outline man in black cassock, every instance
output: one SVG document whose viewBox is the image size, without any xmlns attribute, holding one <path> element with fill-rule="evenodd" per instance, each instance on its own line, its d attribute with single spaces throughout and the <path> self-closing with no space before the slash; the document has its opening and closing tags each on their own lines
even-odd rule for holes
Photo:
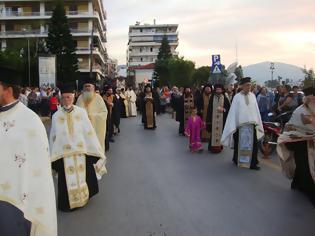
<svg viewBox="0 0 315 236">
<path fill-rule="evenodd" d="M 305 88 L 304 91 L 305 97 L 304 104 L 300 106 L 295 110 L 286 126 L 285 132 L 279 136 L 277 150 L 278 154 L 283 171 L 287 176 L 288 178 L 292 179 L 291 188 L 302 192 L 306 194 L 315 207 L 315 87 Z"/>
<path fill-rule="evenodd" d="M 230 107 L 230 103 L 228 99 L 224 94 L 224 90 L 223 85 L 217 84 L 214 87 L 214 91 L 211 95 L 209 100 L 206 119 L 207 129 L 210 134 L 208 150 L 214 153 L 220 153 L 223 148 L 221 144 L 221 137 L 222 133 L 226 120 Z"/>
<path fill-rule="evenodd" d="M 156 103 L 154 99 L 154 91 L 153 93 L 152 88 L 150 85 L 146 85 L 144 89 L 144 93 L 142 99 L 142 120 L 145 129 L 156 129 L 156 116 L 155 118 L 156 112 Z"/>
<path fill-rule="evenodd" d="M 113 118 L 114 132 L 115 136 L 117 133 L 120 133 L 120 124 L 121 112 L 122 106 L 120 101 L 120 97 L 117 92 L 118 89 L 116 89 L 116 91 L 114 95 L 116 97 L 116 101 L 113 108 Z"/>
<path fill-rule="evenodd" d="M 103 96 L 108 112 L 107 121 L 107 125 L 105 143 L 105 151 L 109 150 L 109 142 L 114 142 L 113 136 L 114 130 L 114 123 L 113 125 L 114 117 L 114 108 L 117 104 L 117 100 L 115 95 L 113 93 L 113 88 L 110 86 L 106 86 L 105 89 L 105 93 Z"/>
<path fill-rule="evenodd" d="M 183 95 L 179 98 L 177 103 L 176 104 L 177 107 L 176 112 L 176 121 L 179 121 L 179 134 L 184 136 L 185 126 L 188 119 L 191 114 L 191 111 L 195 105 L 195 101 L 191 88 L 187 87 L 185 87 L 184 90 Z"/>
<path fill-rule="evenodd" d="M 198 114 L 207 125 L 207 117 L 209 104 L 210 96 L 211 98 L 212 86 L 209 84 L 208 84 L 204 86 L 201 95 L 197 98 L 196 99 L 196 105 L 198 110 Z M 201 138 L 202 142 L 209 142 L 210 137 L 210 133 L 207 129 L 203 129 L 201 132 Z"/>
</svg>

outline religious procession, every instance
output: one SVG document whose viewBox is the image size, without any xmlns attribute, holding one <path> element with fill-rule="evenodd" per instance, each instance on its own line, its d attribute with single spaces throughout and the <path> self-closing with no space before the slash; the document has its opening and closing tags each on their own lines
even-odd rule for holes
<svg viewBox="0 0 315 236">
<path fill-rule="evenodd" d="M 132 87 L 124 88 L 116 88 L 108 84 L 102 89 L 98 88 L 94 80 L 86 80 L 80 93 L 76 89 L 74 84 L 69 83 L 61 85 L 45 97 L 49 97 L 51 111 L 45 111 L 51 114 L 51 126 L 47 134 L 38 112 L 34 107 L 34 103 L 27 103 L 28 99 L 36 96 L 31 91 L 25 95 L 26 88 L 21 89 L 21 83 L 13 69 L 2 67 L 0 71 L 0 122 L 1 126 L 0 147 L 1 152 L 0 193 L 0 236 L 18 235 L 57 236 L 57 210 L 70 213 L 86 207 L 91 198 L 99 193 L 99 184 L 111 170 L 106 167 L 108 159 L 105 154 L 110 148 L 110 143 L 115 143 L 115 137 L 122 132 L 120 125 L 121 119 L 131 118 L 138 119 L 145 130 L 156 130 L 159 125 L 159 117 L 167 112 L 170 120 L 175 119 L 178 123 L 178 135 L 187 137 L 188 148 L 191 153 L 202 153 L 204 142 L 210 155 L 216 155 L 222 151 L 224 147 L 233 149 L 231 159 L 236 166 L 260 171 L 258 156 L 258 144 L 265 134 L 259 102 L 265 96 L 263 88 L 256 90 L 250 77 L 245 77 L 238 81 L 230 81 L 223 83 L 206 84 L 199 89 L 187 87 L 181 88 L 173 87 L 171 91 L 166 87 L 162 89 L 147 84 L 135 92 Z M 283 172 L 292 181 L 291 188 L 303 192 L 315 205 L 315 150 L 314 146 L 315 124 L 315 87 L 304 88 L 302 100 L 295 100 L 294 94 L 286 90 L 280 94 L 275 93 L 273 97 L 278 97 L 278 103 L 274 108 L 274 112 L 289 108 L 292 113 L 277 141 L 277 151 Z M 54 180 L 57 186 L 55 190 Z"/>
</svg>

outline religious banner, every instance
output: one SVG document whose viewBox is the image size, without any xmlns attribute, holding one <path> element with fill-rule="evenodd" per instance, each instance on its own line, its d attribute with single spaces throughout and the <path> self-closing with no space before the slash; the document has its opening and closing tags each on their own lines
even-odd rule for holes
<svg viewBox="0 0 315 236">
<path fill-rule="evenodd" d="M 50 87 L 54 88 L 56 85 L 56 57 L 54 56 L 40 56 L 39 59 L 39 86 L 42 87 Z"/>
</svg>

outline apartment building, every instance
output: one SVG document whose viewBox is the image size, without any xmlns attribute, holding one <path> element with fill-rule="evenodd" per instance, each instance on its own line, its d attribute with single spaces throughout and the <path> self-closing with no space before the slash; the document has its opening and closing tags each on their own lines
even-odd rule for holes
<svg viewBox="0 0 315 236">
<path fill-rule="evenodd" d="M 154 70 L 154 64 L 157 58 L 163 37 L 166 36 L 169 42 L 171 49 L 172 55 L 178 55 L 176 49 L 178 46 L 178 24 L 156 24 L 154 20 L 154 24 L 145 24 L 141 25 L 138 21 L 136 24 L 129 27 L 129 39 L 127 53 L 127 63 L 129 74 L 135 76 L 136 85 L 141 83 L 145 81 L 151 81 Z"/>
<path fill-rule="evenodd" d="M 65 0 L 64 4 L 70 27 L 74 40 L 76 41 L 80 75 L 81 79 L 89 75 L 90 67 L 90 47 L 92 39 L 93 41 L 93 54 L 92 58 L 93 72 L 93 76 L 99 80 L 106 76 L 106 65 L 108 58 L 106 47 L 106 12 L 104 8 L 102 0 Z M 30 39 L 33 43 L 41 39 L 48 37 L 48 26 L 54 7 L 54 0 L 0 0 L 0 22 L 1 26 L 0 39 L 1 48 L 16 47 L 23 40 Z M 94 27 L 93 36 L 91 31 Z"/>
</svg>

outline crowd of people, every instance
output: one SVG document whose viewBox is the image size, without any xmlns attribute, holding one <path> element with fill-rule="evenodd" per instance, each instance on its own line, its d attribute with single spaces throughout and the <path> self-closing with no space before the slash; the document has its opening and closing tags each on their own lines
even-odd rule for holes
<svg viewBox="0 0 315 236">
<path fill-rule="evenodd" d="M 58 178 L 58 196 L 57 206 L 60 211 L 71 212 L 85 206 L 91 198 L 99 192 L 98 183 L 107 172 L 105 151 L 109 150 L 110 142 L 114 142 L 114 136 L 120 134 L 120 122 L 121 118 L 136 117 L 140 111 L 144 129 L 154 130 L 158 127 L 157 115 L 169 112 L 179 123 L 178 134 L 189 138 L 189 150 L 193 153 L 203 151 L 203 142 L 208 143 L 208 150 L 212 153 L 220 153 L 224 146 L 234 149 L 232 160 L 236 166 L 256 170 L 260 169 L 258 161 L 258 141 L 264 136 L 263 121 L 269 121 L 268 113 L 279 113 L 289 111 L 293 113 L 283 133 L 279 138 L 277 149 L 283 170 L 293 181 L 291 187 L 306 193 L 315 204 L 315 87 L 304 89 L 302 94 L 295 86 L 291 92 L 291 87 L 287 85 L 279 87 L 274 91 L 269 91 L 264 87 L 252 86 L 251 78 L 247 77 L 241 79 L 238 84 L 230 84 L 226 86 L 219 84 L 207 84 L 198 89 L 173 87 L 153 88 L 150 83 L 135 91 L 132 87 L 118 88 L 108 85 L 101 89 L 97 87 L 95 81 L 89 79 L 85 81 L 81 92 L 77 92 L 74 84 L 66 83 L 60 85 L 58 89 L 44 88 L 20 88 L 20 81 L 13 70 L 2 67 L 0 71 L 0 148 L 1 152 L 0 167 L 0 235 L 33 235 L 38 236 L 57 235 L 56 209 L 53 179 L 53 175 Z M 38 116 L 51 116 L 51 126 L 48 139 L 44 125 Z"/>
<path fill-rule="evenodd" d="M 288 177 L 293 179 L 291 188 L 304 192 L 315 205 L 315 104 L 315 87 L 301 89 L 297 86 L 292 87 L 288 85 L 279 86 L 273 91 L 261 86 L 252 84 L 251 78 L 245 77 L 240 80 L 238 84 L 230 84 L 226 86 L 219 84 L 212 85 L 208 84 L 203 86 L 199 89 L 186 87 L 181 88 L 173 87 L 170 92 L 165 86 L 162 91 L 158 88 L 152 90 L 150 85 L 145 86 L 144 91 L 139 94 L 139 101 L 142 113 L 142 118 L 145 128 L 156 128 L 156 116 L 159 110 L 165 112 L 163 106 L 170 106 L 173 111 L 172 117 L 179 122 L 179 134 L 189 138 L 189 151 L 194 152 L 201 152 L 203 148 L 203 142 L 208 142 L 208 150 L 212 153 L 220 153 L 225 145 L 233 149 L 233 163 L 237 166 L 256 170 L 260 170 L 258 158 L 258 141 L 262 139 L 264 135 L 263 122 L 269 122 L 270 118 L 283 113 L 288 113 L 286 124 L 278 140 L 277 151 L 283 170 Z M 165 103 L 161 101 L 170 101 Z"/>
</svg>

